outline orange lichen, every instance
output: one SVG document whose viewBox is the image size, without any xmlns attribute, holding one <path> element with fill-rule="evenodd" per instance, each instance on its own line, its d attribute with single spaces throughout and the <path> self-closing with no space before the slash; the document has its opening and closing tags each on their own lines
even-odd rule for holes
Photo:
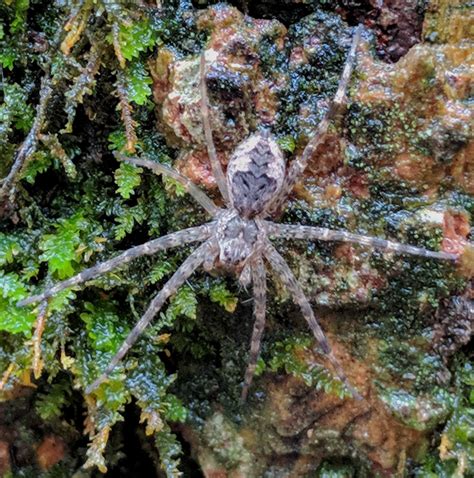
<svg viewBox="0 0 474 478">
<path fill-rule="evenodd" d="M 2 378 L 0 381 L 0 391 L 2 391 L 9 379 L 11 375 L 17 367 L 18 366 L 14 363 L 10 363 L 9 365 L 3 374 Z"/>
<path fill-rule="evenodd" d="M 313 460 L 317 459 L 318 451 L 324 438 L 317 439 L 326 430 L 330 431 L 328 437 L 344 436 L 343 440 L 354 444 L 361 453 L 365 453 L 374 467 L 384 476 L 392 476 L 399 463 L 402 451 L 406 450 L 410 457 L 414 457 L 426 442 L 425 433 L 411 429 L 397 421 L 378 397 L 371 385 L 371 372 L 370 365 L 356 360 L 339 342 L 329 337 L 335 355 L 346 371 L 350 382 L 364 395 L 362 402 L 350 399 L 342 401 L 338 398 L 313 389 L 305 388 L 298 393 L 302 386 L 297 379 L 290 377 L 270 383 L 268 387 L 268 401 L 266 405 L 271 412 L 269 425 L 281 436 L 287 439 L 294 436 L 307 453 L 300 456 L 297 462 L 306 458 L 310 452 Z M 311 424 L 308 429 L 306 423 Z"/>
<path fill-rule="evenodd" d="M 459 151 L 453 160 L 453 163 L 449 173 L 454 179 L 456 183 L 460 185 L 467 193 L 474 194 L 474 141 L 472 141 Z"/>
<path fill-rule="evenodd" d="M 467 238 L 470 232 L 470 226 L 467 214 L 448 211 L 444 213 L 443 220 L 443 233 L 442 250 L 446 252 L 457 254 L 462 254 L 468 243 Z"/>
<path fill-rule="evenodd" d="M 471 244 L 467 244 L 464 249 L 460 256 L 459 261 L 458 267 L 460 274 L 467 278 L 473 279 L 474 275 L 474 246 Z M 471 289 L 471 298 L 474 298 L 474 294 Z"/>
<path fill-rule="evenodd" d="M 440 181 L 444 175 L 442 169 L 438 166 L 433 158 L 420 155 L 413 153 L 403 152 L 394 158 L 394 168 L 397 175 L 404 180 L 427 184 Z"/>
<path fill-rule="evenodd" d="M 217 186 L 211 168 L 207 151 L 195 149 L 180 155 L 176 163 L 176 168 L 185 176 L 195 183 L 203 185 L 207 189 L 216 189 Z"/>
<path fill-rule="evenodd" d="M 60 47 L 62 52 L 66 55 L 69 55 L 70 51 L 79 40 L 86 27 L 89 16 L 92 9 L 92 2 L 87 0 L 81 10 L 71 17 L 64 27 L 64 31 L 68 32 L 66 36 L 62 42 Z"/>
<path fill-rule="evenodd" d="M 11 469 L 10 448 L 10 444 L 7 442 L 2 440 L 0 443 L 0 476 L 8 476 Z"/>
<path fill-rule="evenodd" d="M 42 303 L 39 307 L 40 309 L 36 321 L 35 326 L 35 330 L 32 341 L 33 345 L 33 362 L 32 366 L 33 372 L 35 379 L 40 379 L 44 363 L 41 357 L 41 339 L 45 328 L 47 315 L 47 303 Z"/>
<path fill-rule="evenodd" d="M 66 446 L 64 442 L 59 436 L 50 435 L 46 436 L 36 449 L 37 461 L 40 468 L 44 471 L 49 469 L 64 458 L 66 451 Z"/>
</svg>

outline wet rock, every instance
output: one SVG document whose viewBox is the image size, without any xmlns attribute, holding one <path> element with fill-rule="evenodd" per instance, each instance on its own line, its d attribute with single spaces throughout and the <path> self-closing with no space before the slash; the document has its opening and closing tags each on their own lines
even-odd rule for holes
<svg viewBox="0 0 474 478">
<path fill-rule="evenodd" d="M 331 2 L 327 2 L 315 0 L 287 0 L 283 2 L 276 2 L 272 0 L 266 0 L 262 2 L 252 1 L 247 2 L 248 11 L 252 16 L 268 18 L 277 18 L 286 25 L 296 22 L 309 14 L 316 8 L 321 8 L 336 11 L 351 24 L 363 23 L 374 32 L 376 39 L 376 47 L 377 55 L 385 61 L 396 62 L 414 45 L 420 42 L 425 11 L 425 6 L 416 0 L 373 0 L 351 1 L 344 0 Z"/>
<path fill-rule="evenodd" d="M 462 296 L 469 283 L 460 279 L 450 265 L 404 257 L 346 244 L 303 244 L 290 242 L 281 248 L 311 301 L 324 309 L 317 314 L 350 383 L 365 396 L 361 402 L 319 391 L 311 371 L 323 364 L 330 368 L 323 357 L 310 350 L 299 351 L 299 373 L 267 365 L 276 356 L 263 356 L 267 373 L 255 381 L 252 406 L 238 414 L 216 391 L 215 403 L 207 404 L 198 425 L 185 430 L 206 476 L 308 476 L 319 471 L 327 459 L 345 463 L 368 476 L 396 476 L 425 453 L 433 430 L 451 414 L 452 393 L 439 393 L 438 384 L 449 385 L 450 373 L 441 380 L 450 356 L 467 342 L 472 325 L 464 307 L 458 308 L 449 295 Z M 335 124 L 310 162 L 303 181 L 295 189 L 283 220 L 392 238 L 400 242 L 461 254 L 471 242 L 472 206 L 469 198 L 474 186 L 471 124 L 473 111 L 468 99 L 473 88 L 469 44 L 462 42 L 420 43 L 423 12 L 415 9 L 415 2 L 393 2 L 372 5 L 387 36 L 376 36 L 387 57 L 398 62 L 389 64 L 374 55 L 372 40 L 365 36 L 358 53 L 349 109 L 340 124 Z M 217 95 L 212 72 L 207 77 L 213 98 L 216 139 L 223 164 L 228 150 L 250 130 L 254 120 L 270 126 L 291 160 L 303 149 L 333 96 L 351 37 L 350 29 L 337 17 L 319 11 L 282 30 L 274 49 L 283 55 L 281 71 L 272 75 L 272 115 L 248 114 L 244 83 L 221 67 L 216 75 L 227 80 L 227 94 Z M 177 163 L 193 180 L 208 187 L 211 183 L 205 155 L 187 152 Z M 297 311 L 280 307 L 290 298 L 276 280 L 277 309 L 271 309 L 270 334 L 281 334 L 278 321 L 303 321 Z M 237 105 L 244 111 L 235 122 L 235 142 L 225 137 L 220 105 Z M 190 126 L 180 140 L 202 144 L 202 133 Z M 241 16 L 229 13 L 224 17 L 240 26 Z M 250 65 L 265 66 L 252 56 L 242 59 Z M 223 12 L 211 9 L 206 19 Z M 215 379 L 213 391 L 221 389 Z M 255 100 L 250 109 L 257 112 Z"/>
<path fill-rule="evenodd" d="M 421 187 L 433 194 L 444 183 L 453 177 L 455 185 L 472 194 L 474 185 L 472 150 L 472 132 L 469 126 L 473 117 L 473 111 L 467 100 L 472 88 L 472 76 L 468 79 L 473 66 L 468 45 L 423 45 L 414 46 L 396 65 L 384 65 L 374 60 L 367 50 L 362 50 L 359 57 L 360 67 L 365 73 L 365 78 L 358 86 L 354 99 L 360 109 L 370 108 L 370 116 L 382 118 L 384 139 L 390 143 L 389 154 L 378 154 L 377 161 L 380 167 L 385 166 L 387 174 L 396 174 L 399 178 Z M 392 111 L 390 119 L 382 112 Z"/>
<path fill-rule="evenodd" d="M 210 34 L 205 54 L 207 63 L 206 80 L 210 104 L 210 119 L 219 159 L 225 164 L 229 156 L 238 144 L 257 128 L 270 125 L 275 119 L 278 101 L 277 94 L 281 90 L 282 78 L 277 71 L 271 72 L 263 69 L 261 57 L 265 48 L 278 51 L 282 49 L 286 29 L 277 21 L 261 20 L 244 17 L 236 8 L 225 5 L 220 5 L 201 12 L 197 26 Z M 212 185 L 209 162 L 204 160 L 207 155 L 201 119 L 201 98 L 199 90 L 200 73 L 199 68 L 200 58 L 196 56 L 178 60 L 169 50 L 162 49 L 159 53 L 154 66 L 154 91 L 164 129 L 170 143 L 177 142 L 183 147 L 178 162 L 178 168 L 189 173 L 195 168 L 197 172 L 189 175 L 208 187 Z"/>
<path fill-rule="evenodd" d="M 463 346 L 468 344 L 474 332 L 474 298 L 467 294 L 464 296 L 459 296 L 453 297 L 446 301 L 437 313 L 437 322 L 434 327 L 433 348 L 443 359 L 445 363 Z"/>
<path fill-rule="evenodd" d="M 193 435 L 199 462 L 206 476 L 241 477 L 282 476 L 303 477 L 317 471 L 325 458 L 330 457 L 337 461 L 346 460 L 374 474 L 378 473 L 382 476 L 393 476 L 399 464 L 406 457 L 415 458 L 427 446 L 427 434 L 401 424 L 384 405 L 379 402 L 377 396 L 367 383 L 360 387 L 365 388 L 365 399 L 360 402 L 353 400 L 339 400 L 320 391 L 310 390 L 299 381 L 289 377 L 267 381 L 265 404 L 256 410 L 249 410 L 242 426 L 237 426 L 218 412 L 207 420 L 202 432 Z M 355 378 L 359 384 L 367 373 L 362 364 L 356 364 L 350 378 Z M 222 455 L 237 451 L 236 446 L 239 452 L 231 463 L 222 459 Z M 209 432 L 212 428 L 213 440 L 209 440 Z"/>
</svg>

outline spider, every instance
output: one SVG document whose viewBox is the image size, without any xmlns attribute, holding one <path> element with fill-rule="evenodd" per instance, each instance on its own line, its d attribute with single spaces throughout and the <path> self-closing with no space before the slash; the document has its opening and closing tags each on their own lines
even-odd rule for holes
<svg viewBox="0 0 474 478">
<path fill-rule="evenodd" d="M 288 224 L 278 224 L 269 220 L 282 206 L 296 183 L 301 177 L 310 159 L 323 138 L 331 121 L 341 112 L 347 101 L 346 89 L 351 77 L 362 27 L 357 26 L 333 102 L 300 156 L 292 160 L 287 169 L 283 154 L 274 138 L 266 131 L 256 132 L 240 144 L 231 155 L 225 175 L 216 154 L 209 118 L 209 103 L 206 84 L 206 54 L 201 55 L 200 72 L 201 113 L 206 143 L 213 173 L 225 207 L 220 208 L 200 189 L 187 178 L 167 166 L 142 158 L 133 158 L 117 155 L 118 159 L 172 177 L 183 185 L 188 193 L 207 211 L 213 220 L 203 225 L 178 231 L 131 248 L 117 256 L 80 273 L 20 302 L 21 306 L 38 302 L 45 304 L 49 298 L 64 289 L 84 283 L 142 256 L 190 243 L 202 243 L 186 259 L 153 299 L 145 313 L 134 327 L 103 373 L 85 391 L 89 394 L 105 381 L 170 297 L 201 265 L 207 272 L 217 265 L 237 275 L 243 285 L 253 285 L 255 323 L 252 332 L 248 365 L 245 374 L 241 396 L 244 401 L 248 394 L 255 371 L 265 324 L 266 306 L 266 263 L 270 266 L 290 293 L 294 301 L 299 307 L 321 350 L 327 357 L 336 375 L 357 399 L 363 398 L 349 383 L 341 366 L 335 357 L 301 286 L 285 260 L 271 243 L 270 239 L 339 241 L 359 244 L 375 248 L 434 259 L 456 261 L 456 254 L 432 251 L 379 238 L 322 228 Z"/>
</svg>

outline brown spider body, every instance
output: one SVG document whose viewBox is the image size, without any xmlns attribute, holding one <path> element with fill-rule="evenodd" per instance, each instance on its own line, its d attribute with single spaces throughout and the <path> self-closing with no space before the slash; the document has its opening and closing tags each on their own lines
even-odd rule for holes
<svg viewBox="0 0 474 478">
<path fill-rule="evenodd" d="M 199 267 L 209 270 L 217 266 L 240 276 L 240 282 L 246 285 L 252 283 L 255 321 L 250 345 L 249 362 L 243 383 L 242 398 L 246 397 L 255 371 L 265 324 L 267 279 L 265 270 L 269 266 L 285 287 L 301 311 L 321 351 L 325 354 L 337 376 L 357 399 L 361 395 L 350 385 L 323 332 L 301 286 L 285 260 L 271 243 L 271 239 L 276 238 L 283 240 L 340 241 L 403 254 L 409 254 L 430 259 L 456 261 L 458 256 L 449 253 L 432 251 L 383 239 L 324 228 L 304 226 L 296 224 L 278 224 L 265 219 L 281 208 L 296 183 L 299 179 L 328 129 L 329 124 L 343 109 L 346 98 L 345 92 L 351 75 L 361 28 L 357 28 L 341 77 L 334 101 L 301 154 L 292 160 L 287 169 L 281 150 L 268 132 L 255 133 L 237 147 L 230 159 L 225 176 L 215 150 L 209 118 L 209 110 L 206 86 L 206 58 L 201 55 L 201 106 L 205 138 L 213 173 L 225 205 L 221 209 L 202 191 L 187 178 L 165 165 L 144 159 L 120 157 L 125 161 L 170 176 L 179 181 L 213 219 L 204 225 L 175 232 L 132 248 L 115 257 L 88 269 L 33 296 L 21 301 L 19 306 L 37 302 L 44 303 L 55 294 L 69 287 L 76 286 L 108 272 L 138 257 L 185 244 L 202 243 L 179 267 L 152 300 L 148 308 L 132 330 L 105 370 L 85 391 L 89 394 L 104 381 L 126 354 L 166 302 Z"/>
</svg>

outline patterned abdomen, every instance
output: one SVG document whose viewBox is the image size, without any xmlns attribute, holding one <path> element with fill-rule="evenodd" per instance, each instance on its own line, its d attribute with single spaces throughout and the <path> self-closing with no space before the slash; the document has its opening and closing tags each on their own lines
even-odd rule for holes
<svg viewBox="0 0 474 478">
<path fill-rule="evenodd" d="M 238 146 L 230 159 L 227 172 L 227 177 L 230 199 L 233 206 L 243 218 L 248 219 L 262 213 L 268 203 L 275 197 L 282 185 L 285 172 L 285 163 L 283 155 L 277 143 L 267 132 L 254 134 Z"/>
</svg>

